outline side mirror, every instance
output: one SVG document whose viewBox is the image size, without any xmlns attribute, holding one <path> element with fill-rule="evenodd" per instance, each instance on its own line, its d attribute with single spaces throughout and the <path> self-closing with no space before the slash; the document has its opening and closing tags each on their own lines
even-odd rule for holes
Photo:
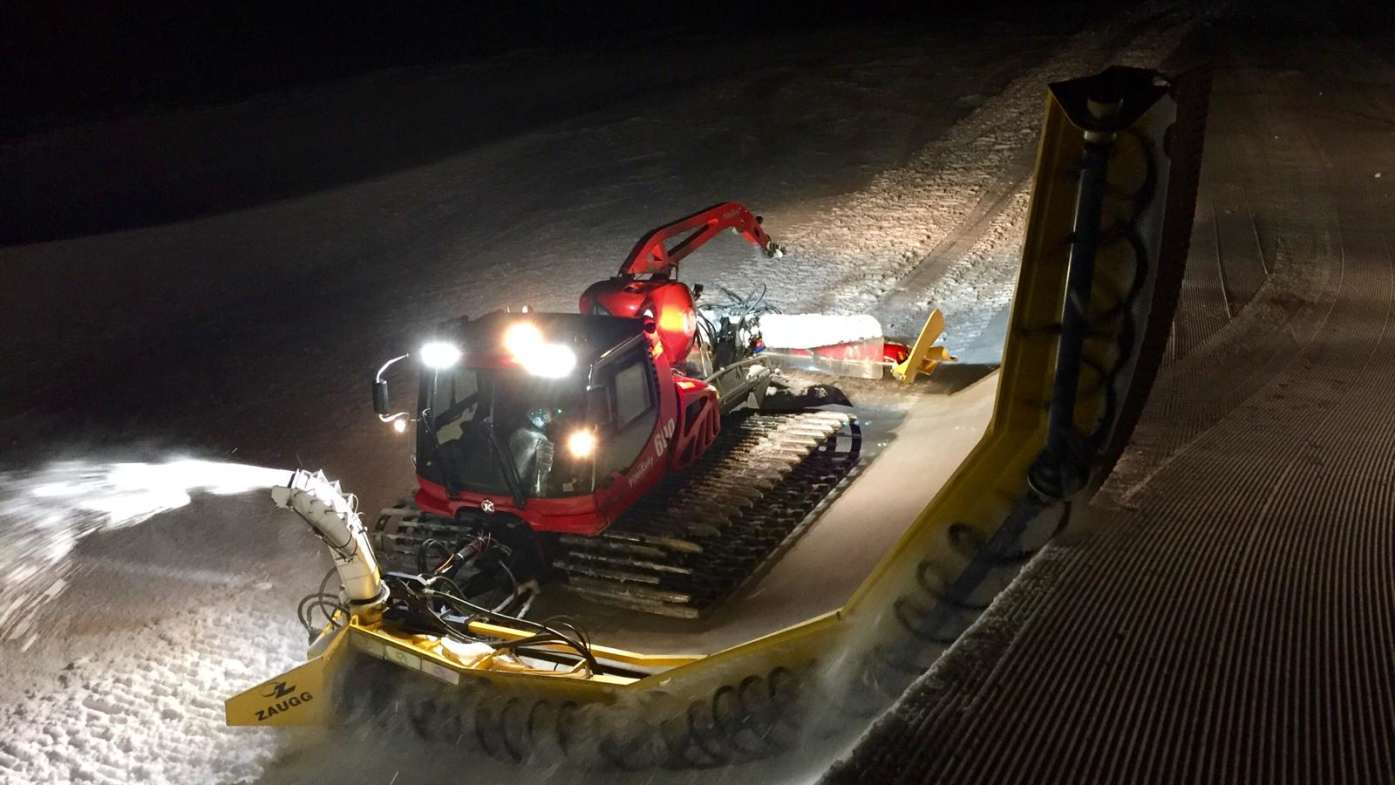
<svg viewBox="0 0 1395 785">
<path fill-rule="evenodd" d="M 387 380 L 375 379 L 373 383 L 373 389 L 372 391 L 374 412 L 381 416 L 389 415 L 391 411 L 389 392 Z"/>
</svg>

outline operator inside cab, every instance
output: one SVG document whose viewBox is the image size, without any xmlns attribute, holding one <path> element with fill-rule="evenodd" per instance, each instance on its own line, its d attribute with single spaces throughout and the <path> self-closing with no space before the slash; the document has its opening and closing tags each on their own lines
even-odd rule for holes
<svg viewBox="0 0 1395 785">
<path fill-rule="evenodd" d="M 556 497 L 591 492 L 591 461 L 557 453 L 556 445 L 569 423 L 579 423 L 584 413 L 584 394 L 579 385 L 562 380 L 540 379 L 512 369 L 457 368 L 437 374 L 431 402 L 440 414 L 429 417 L 435 444 L 426 444 L 427 464 L 437 464 L 439 479 L 448 489 L 529 497 Z"/>
<path fill-rule="evenodd" d="M 512 454 L 517 474 L 529 489 L 529 495 L 538 496 L 546 495 L 547 482 L 552 470 L 554 455 L 554 442 L 549 433 L 553 415 L 544 408 L 534 408 L 528 412 L 524 424 L 513 430 L 508 439 L 509 452 Z"/>
</svg>

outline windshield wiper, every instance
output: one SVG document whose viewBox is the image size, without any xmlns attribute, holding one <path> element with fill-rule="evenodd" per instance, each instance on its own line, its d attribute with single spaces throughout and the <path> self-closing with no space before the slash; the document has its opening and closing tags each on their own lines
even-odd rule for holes
<svg viewBox="0 0 1395 785">
<path fill-rule="evenodd" d="M 515 506 L 521 509 L 526 503 L 526 496 L 523 489 L 521 479 L 518 475 L 511 451 L 498 439 L 495 429 L 495 397 L 491 394 L 490 403 L 490 415 L 487 425 L 486 434 L 490 444 L 502 466 L 502 473 L 510 490 Z"/>
<path fill-rule="evenodd" d="M 516 506 L 521 508 L 525 505 L 526 497 L 522 489 L 521 482 L 514 464 L 511 453 L 506 446 L 499 441 L 493 427 L 492 420 L 486 432 L 487 437 L 491 446 L 494 450 L 497 458 L 502 465 L 502 472 Z"/>
<path fill-rule="evenodd" d="M 429 454 L 428 463 L 440 467 L 439 475 L 450 499 L 456 498 L 462 489 L 457 477 L 459 466 L 455 455 L 440 442 L 437 433 L 434 428 L 429 430 L 429 435 L 431 442 L 431 450 Z"/>
</svg>

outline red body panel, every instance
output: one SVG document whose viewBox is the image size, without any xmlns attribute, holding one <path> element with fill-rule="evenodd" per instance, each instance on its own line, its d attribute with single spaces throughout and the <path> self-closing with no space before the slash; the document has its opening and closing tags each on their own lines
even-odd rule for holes
<svg viewBox="0 0 1395 785">
<path fill-rule="evenodd" d="M 908 358 L 911 348 L 904 343 L 883 339 L 883 358 L 885 362 L 898 363 L 903 362 Z"/>
<path fill-rule="evenodd" d="M 664 278 L 644 280 L 620 278 L 614 278 L 594 284 L 583 293 L 579 303 L 581 313 L 592 313 L 598 305 L 609 315 L 653 320 L 658 335 L 671 364 L 680 364 L 686 359 L 693 345 L 697 327 L 697 317 L 691 293 L 686 284 Z"/>
<path fill-rule="evenodd" d="M 598 533 L 647 493 L 667 474 L 671 457 L 669 446 L 676 425 L 677 407 L 672 371 L 657 336 L 652 336 L 650 353 L 657 384 L 658 416 L 648 442 L 635 460 L 625 472 L 615 475 L 609 483 L 595 493 L 603 524 L 594 532 Z"/>
<path fill-rule="evenodd" d="M 677 435 L 673 439 L 673 454 L 671 466 L 675 469 L 683 469 L 690 465 L 707 450 L 719 433 L 721 425 L 716 392 L 711 386 L 702 381 L 675 375 L 674 388 L 677 394 L 680 415 Z"/>
<path fill-rule="evenodd" d="M 616 316 L 653 319 L 671 364 L 680 368 L 692 347 L 698 321 L 689 287 L 672 278 L 680 261 L 724 230 L 735 231 L 769 256 L 779 255 L 779 248 L 761 227 L 761 219 L 737 202 L 722 203 L 653 230 L 641 238 L 620 268 L 616 277 L 593 284 L 580 296 L 579 307 L 581 313 L 596 313 L 598 306 L 606 313 Z"/>
<path fill-rule="evenodd" d="M 904 362 L 909 355 L 910 349 L 906 344 L 886 339 L 874 339 L 867 341 L 817 347 L 812 349 L 786 348 L 779 349 L 779 353 L 797 357 L 816 356 L 836 360 L 873 361 L 895 363 Z M 878 347 L 881 351 L 874 351 L 874 347 Z"/>
<path fill-rule="evenodd" d="M 508 513 L 524 520 L 535 530 L 592 535 L 604 529 L 606 524 L 598 514 L 595 495 L 550 499 L 537 498 L 528 500 L 523 508 L 517 508 L 509 495 L 481 494 L 461 491 L 455 499 L 448 499 L 446 490 L 443 486 L 418 477 L 419 489 L 415 496 L 416 505 L 426 512 L 453 518 L 460 509 L 478 510 L 486 499 L 492 502 L 496 513 Z"/>
</svg>

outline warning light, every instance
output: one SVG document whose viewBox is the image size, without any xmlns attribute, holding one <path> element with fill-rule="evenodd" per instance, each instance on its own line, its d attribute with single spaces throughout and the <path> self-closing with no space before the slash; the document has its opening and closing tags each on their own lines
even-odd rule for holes
<svg viewBox="0 0 1395 785">
<path fill-rule="evenodd" d="M 690 312 L 682 308 L 674 307 L 661 310 L 658 320 L 658 328 L 667 332 L 687 332 L 689 328 L 689 320 Z"/>
</svg>

